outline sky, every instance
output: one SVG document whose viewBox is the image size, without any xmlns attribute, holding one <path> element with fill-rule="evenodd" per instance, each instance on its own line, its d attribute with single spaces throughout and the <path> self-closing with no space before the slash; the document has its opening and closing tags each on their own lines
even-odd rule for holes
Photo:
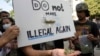
<svg viewBox="0 0 100 56">
<path fill-rule="evenodd" d="M 4 10 L 9 12 L 10 11 L 13 9 L 12 6 L 12 0 L 10 3 L 6 3 L 4 0 L 0 0 L 0 9 Z"/>
</svg>

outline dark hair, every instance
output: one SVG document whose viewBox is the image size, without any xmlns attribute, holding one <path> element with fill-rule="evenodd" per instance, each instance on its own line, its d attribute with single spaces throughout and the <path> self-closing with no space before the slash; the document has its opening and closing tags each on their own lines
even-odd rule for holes
<svg viewBox="0 0 100 56">
<path fill-rule="evenodd" d="M 1 19 L 1 23 L 3 26 L 3 20 L 5 19 L 9 19 L 12 23 L 12 25 L 15 25 L 15 20 L 13 18 L 9 17 L 7 18 L 5 18 Z"/>
<path fill-rule="evenodd" d="M 84 12 L 86 16 L 86 17 L 90 16 L 90 11 L 88 10 L 82 10 L 80 11 L 76 11 L 77 13 Z"/>
<path fill-rule="evenodd" d="M 86 17 L 90 16 L 90 11 L 88 10 L 83 11 L 85 12 Z"/>
<path fill-rule="evenodd" d="M 1 14 L 5 13 L 6 14 L 10 15 L 9 12 L 5 11 L 1 11 L 0 14 L 0 18 L 1 16 Z"/>
<path fill-rule="evenodd" d="M 3 24 L 3 22 L 4 19 L 9 19 L 12 23 L 12 25 L 15 25 L 15 22 L 13 18 L 9 17 L 7 18 L 5 18 L 1 19 L 0 23 L 1 23 L 0 25 L 1 29 L 0 27 L 1 32 L 4 32 L 6 30 L 2 28 L 4 27 L 2 26 Z"/>
</svg>

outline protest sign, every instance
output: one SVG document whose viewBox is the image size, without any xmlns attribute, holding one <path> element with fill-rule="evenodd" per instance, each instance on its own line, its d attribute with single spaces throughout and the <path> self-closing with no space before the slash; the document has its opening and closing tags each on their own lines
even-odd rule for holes
<svg viewBox="0 0 100 56">
<path fill-rule="evenodd" d="M 18 47 L 21 47 L 29 45 L 41 43 L 55 40 L 69 37 L 74 35 L 75 31 L 72 17 L 72 10 L 70 6 L 69 0 L 13 0 L 13 3 L 15 15 L 15 19 L 16 23 L 19 27 L 20 28 L 20 32 L 18 40 Z"/>
</svg>

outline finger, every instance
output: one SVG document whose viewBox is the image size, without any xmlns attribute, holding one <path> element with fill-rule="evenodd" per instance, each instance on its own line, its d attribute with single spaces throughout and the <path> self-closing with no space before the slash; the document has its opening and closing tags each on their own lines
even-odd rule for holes
<svg viewBox="0 0 100 56">
<path fill-rule="evenodd" d="M 76 51 L 72 53 L 67 56 L 76 56 L 82 53 L 80 51 Z"/>
<path fill-rule="evenodd" d="M 15 26 L 11 27 L 14 29 L 12 30 L 19 30 L 19 27 Z"/>
<path fill-rule="evenodd" d="M 4 32 L 9 33 L 10 33 L 14 30 L 18 30 L 20 29 L 16 26 L 14 25 L 10 27 Z"/>
<path fill-rule="evenodd" d="M 13 33 L 18 34 L 19 34 L 19 30 L 13 30 Z"/>
<path fill-rule="evenodd" d="M 88 37 L 94 37 L 94 35 L 93 34 L 89 34 Z"/>
</svg>

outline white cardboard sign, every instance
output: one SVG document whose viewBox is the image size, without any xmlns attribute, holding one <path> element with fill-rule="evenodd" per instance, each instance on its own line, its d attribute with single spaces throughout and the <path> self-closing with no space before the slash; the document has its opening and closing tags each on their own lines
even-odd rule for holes
<svg viewBox="0 0 100 56">
<path fill-rule="evenodd" d="M 72 10 L 70 6 L 69 0 L 13 0 L 14 9 L 15 15 L 15 19 L 16 23 L 19 27 L 20 28 L 20 32 L 18 40 L 18 47 L 21 47 L 34 44 L 42 43 L 44 42 L 51 41 L 55 40 L 69 37 L 74 35 L 75 30 L 74 27 L 72 16 L 71 13 L 72 15 L 72 11 L 70 10 Z"/>
</svg>

